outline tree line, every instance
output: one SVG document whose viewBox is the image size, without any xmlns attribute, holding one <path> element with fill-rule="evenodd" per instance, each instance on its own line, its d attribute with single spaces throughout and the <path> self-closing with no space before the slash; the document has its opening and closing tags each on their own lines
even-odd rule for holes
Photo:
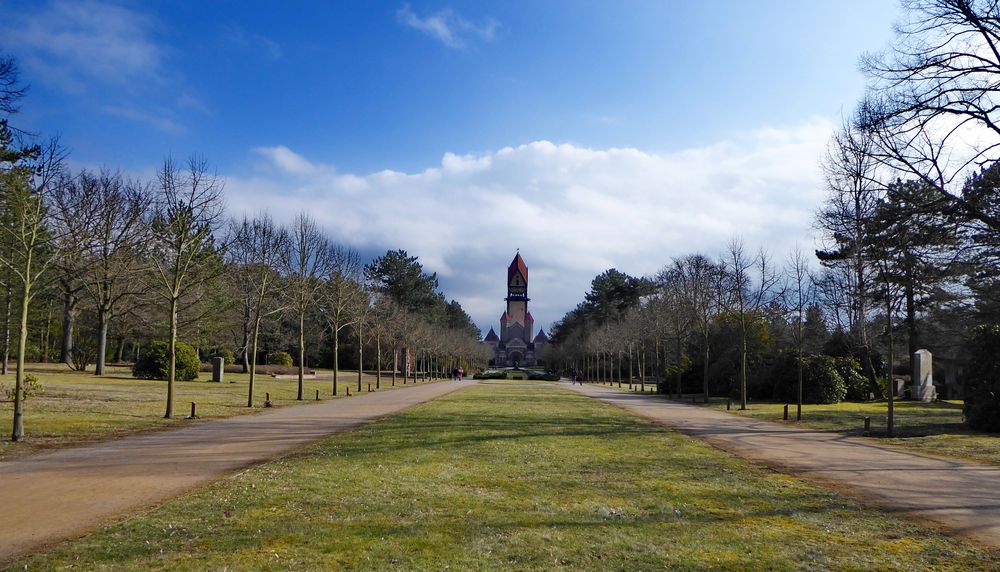
<svg viewBox="0 0 1000 572">
<path fill-rule="evenodd" d="M 860 58 L 868 83 L 866 94 L 833 137 L 821 162 L 828 196 L 814 217 L 822 243 L 812 256 L 797 250 L 785 261 L 775 261 L 764 248 L 753 253 L 736 237 L 721 255 L 692 254 L 674 258 L 655 276 L 634 279 L 612 269 L 596 278 L 585 301 L 561 320 L 553 333 L 554 352 L 566 367 L 585 367 L 592 375 L 606 377 L 625 364 L 640 375 L 674 379 L 678 393 L 683 383 L 699 381 L 701 393 L 733 395 L 745 408 L 747 397 L 766 398 L 776 393 L 775 364 L 788 354 L 798 382 L 795 392 L 801 404 L 803 370 L 813 371 L 824 357 L 854 359 L 860 377 L 848 372 L 864 398 L 893 398 L 896 385 L 888 380 L 912 372 L 911 355 L 919 348 L 929 348 L 954 370 L 965 370 L 966 416 L 986 399 L 993 429 L 1000 430 L 1000 380 L 996 376 L 1000 339 L 1000 78 L 1000 10 L 996 2 L 973 0 L 906 0 L 895 38 L 887 49 Z"/>
<path fill-rule="evenodd" d="M 25 94 L 14 58 L 0 55 L 0 280 L 3 374 L 13 353 L 15 368 L 13 441 L 24 437 L 25 361 L 61 361 L 82 372 L 93 364 L 95 375 L 104 375 L 107 363 L 130 361 L 152 340 L 165 339 L 169 348 L 165 417 L 174 416 L 177 345 L 182 339 L 196 347 L 202 359 L 220 356 L 238 360 L 249 377 L 247 405 L 253 407 L 256 370 L 263 353 L 290 350 L 298 370 L 298 399 L 302 400 L 306 365 L 334 367 L 332 393 L 336 396 L 344 359 L 356 370 L 359 392 L 363 368 L 375 369 L 379 383 L 383 370 L 390 367 L 393 375 L 486 363 L 477 328 L 458 302 L 448 302 L 438 288 L 437 276 L 424 271 L 416 256 L 392 250 L 364 265 L 358 251 L 330 239 L 306 212 L 283 226 L 264 212 L 234 220 L 226 217 L 222 180 L 199 155 L 180 162 L 168 157 L 148 182 L 111 169 L 71 171 L 58 138 L 44 141 L 9 124 Z"/>
</svg>

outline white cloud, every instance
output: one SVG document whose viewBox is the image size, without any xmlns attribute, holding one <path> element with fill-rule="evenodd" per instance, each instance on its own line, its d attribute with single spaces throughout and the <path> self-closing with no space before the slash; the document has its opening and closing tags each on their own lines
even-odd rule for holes
<svg viewBox="0 0 1000 572">
<path fill-rule="evenodd" d="M 467 20 L 450 9 L 443 10 L 425 17 L 421 17 L 414 13 L 409 5 L 405 4 L 397 10 L 397 19 L 401 24 L 419 31 L 439 41 L 447 47 L 458 49 L 463 48 L 473 41 L 482 41 L 489 42 L 494 39 L 496 29 L 500 26 L 498 21 L 492 18 L 486 18 L 482 23 L 477 24 Z"/>
<path fill-rule="evenodd" d="M 7 39 L 6 43 L 18 52 L 27 66 L 35 70 L 37 77 L 71 91 L 81 91 L 92 79 L 123 85 L 133 81 L 157 79 L 161 71 L 162 50 L 151 38 L 152 21 L 148 16 L 121 6 L 93 0 L 63 1 L 54 2 L 39 10 L 25 10 L 4 19 L 7 23 L 0 25 L 0 31 Z"/>
<path fill-rule="evenodd" d="M 233 24 L 225 28 L 222 37 L 225 42 L 231 46 L 243 50 L 249 50 L 260 54 L 267 60 L 272 62 L 280 60 L 283 56 L 283 51 L 279 43 L 263 35 L 249 32 L 240 26 Z"/>
<path fill-rule="evenodd" d="M 611 266 L 635 275 L 653 274 L 674 256 L 698 251 L 718 255 L 735 232 L 743 235 L 748 244 L 765 244 L 780 258 L 798 242 L 810 246 L 813 212 L 823 199 L 823 187 L 817 163 L 834 126 L 829 121 L 818 119 L 792 128 L 756 130 L 710 146 L 669 153 L 653 153 L 631 148 L 591 149 L 576 145 L 539 141 L 478 155 L 445 154 L 440 165 L 414 173 L 385 171 L 364 175 L 336 173 L 332 166 L 313 163 L 282 146 L 255 150 L 293 178 L 227 178 L 228 203 L 237 211 L 254 212 L 265 203 L 276 216 L 287 221 L 298 211 L 311 212 L 335 239 L 372 253 L 400 247 L 419 257 L 428 270 L 439 272 L 446 295 L 458 299 L 482 327 L 495 322 L 502 311 L 506 267 L 519 247 L 531 270 L 531 307 L 537 322 L 546 327 L 579 301 L 595 275 Z"/>
</svg>

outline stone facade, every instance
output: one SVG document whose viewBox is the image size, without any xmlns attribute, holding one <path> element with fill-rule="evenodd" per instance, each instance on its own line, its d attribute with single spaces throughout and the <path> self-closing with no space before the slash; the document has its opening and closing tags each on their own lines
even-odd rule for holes
<svg viewBox="0 0 1000 572">
<path fill-rule="evenodd" d="M 506 311 L 500 317 L 500 334 L 498 335 L 492 327 L 482 342 L 488 344 L 495 353 L 491 365 L 506 367 L 539 365 L 539 353 L 548 340 L 543 330 L 540 329 L 537 335 L 532 337 L 534 322 L 528 307 L 529 299 L 527 295 L 528 279 L 528 268 L 518 252 L 508 268 L 507 281 Z"/>
</svg>

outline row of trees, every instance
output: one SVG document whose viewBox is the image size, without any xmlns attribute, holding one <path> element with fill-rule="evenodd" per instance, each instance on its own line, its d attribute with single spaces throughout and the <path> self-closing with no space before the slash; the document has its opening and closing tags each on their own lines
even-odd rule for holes
<svg viewBox="0 0 1000 572">
<path fill-rule="evenodd" d="M 737 394 L 745 407 L 749 380 L 766 376 L 769 361 L 782 350 L 794 352 L 800 381 L 806 355 L 814 353 L 853 357 L 867 382 L 867 395 L 891 398 L 895 384 L 886 384 L 892 372 L 908 374 L 912 367 L 896 348 L 905 346 L 909 357 L 919 348 L 929 348 L 955 371 L 976 361 L 968 348 L 976 327 L 1000 324 L 1000 127 L 1000 7 L 994 2 L 970 0 L 911 0 L 903 3 L 905 13 L 894 43 L 886 51 L 864 56 L 862 66 L 870 81 L 865 98 L 833 138 L 823 162 L 828 194 L 815 219 L 823 243 L 813 258 L 797 251 L 779 268 L 763 249 L 752 255 L 737 238 L 718 259 L 699 254 L 676 258 L 656 276 L 644 279 L 621 278 L 615 270 L 599 276 L 585 302 L 562 319 L 552 336 L 565 363 L 614 364 L 615 356 L 638 354 L 635 360 L 641 373 L 682 378 L 699 365 L 703 392 L 708 396 L 714 378 L 729 376 L 734 384 L 719 384 L 717 390 Z M 631 282 L 645 285 L 639 292 L 620 286 Z M 755 390 L 766 398 L 766 383 Z"/>
<path fill-rule="evenodd" d="M 12 350 L 16 356 L 13 440 L 23 438 L 24 366 L 28 357 L 48 361 L 59 336 L 58 359 L 82 371 L 95 362 L 95 374 L 103 375 L 109 359 L 109 337 L 117 341 L 116 361 L 123 361 L 127 345 L 137 354 L 142 343 L 165 337 L 170 348 L 165 417 L 173 415 L 178 340 L 183 338 L 198 347 L 203 357 L 236 354 L 250 376 L 247 406 L 253 406 L 256 366 L 263 342 L 273 350 L 294 350 L 299 375 L 298 398 L 302 399 L 306 364 L 324 362 L 334 367 L 333 394 L 337 394 L 340 359 L 346 350 L 356 354 L 359 391 L 363 366 L 374 366 L 379 384 L 384 363 L 392 363 L 392 373 L 484 362 L 478 330 L 457 302 L 448 303 L 438 289 L 436 275 L 425 273 L 416 257 L 394 250 L 364 266 L 357 251 L 331 241 L 308 215 L 301 214 L 285 227 L 264 213 L 238 220 L 226 219 L 223 197 L 224 183 L 199 156 L 180 163 L 167 158 L 152 181 L 141 181 L 112 170 L 71 172 L 58 140 L 34 145 L 32 136 L 8 125 L 25 90 L 18 83 L 16 61 L 0 56 L 0 285 L 4 298 L 3 373 Z"/>
</svg>

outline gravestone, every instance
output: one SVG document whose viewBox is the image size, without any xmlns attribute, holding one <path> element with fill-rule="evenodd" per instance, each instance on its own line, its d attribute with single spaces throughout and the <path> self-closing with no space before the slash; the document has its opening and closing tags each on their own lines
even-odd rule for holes
<svg viewBox="0 0 1000 572">
<path fill-rule="evenodd" d="M 225 362 L 223 357 L 214 357 L 212 360 L 212 382 L 222 382 L 224 374 L 224 368 Z"/>
<path fill-rule="evenodd" d="M 932 353 L 924 348 L 913 353 L 912 396 L 914 400 L 929 402 L 933 401 L 936 397 L 936 392 L 933 384 L 932 363 Z"/>
</svg>

